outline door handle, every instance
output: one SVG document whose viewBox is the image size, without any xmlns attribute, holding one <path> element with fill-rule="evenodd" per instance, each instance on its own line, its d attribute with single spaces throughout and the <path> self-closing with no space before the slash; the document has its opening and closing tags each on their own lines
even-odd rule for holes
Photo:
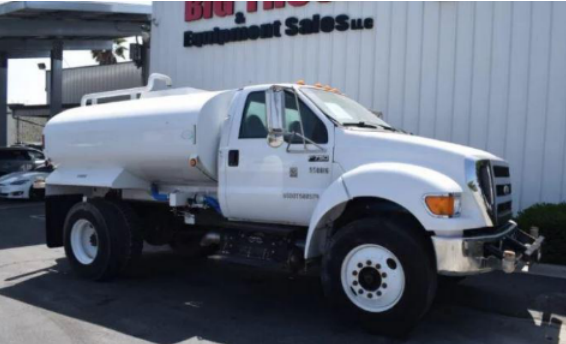
<svg viewBox="0 0 566 344">
<path fill-rule="evenodd" d="M 228 162 L 228 166 L 231 167 L 235 167 L 239 166 L 239 151 L 237 150 L 231 150 L 230 152 L 229 150 Z"/>
</svg>

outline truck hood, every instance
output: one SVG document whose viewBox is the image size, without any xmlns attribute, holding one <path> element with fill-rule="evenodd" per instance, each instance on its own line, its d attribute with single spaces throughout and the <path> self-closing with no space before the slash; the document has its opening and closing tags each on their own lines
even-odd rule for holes
<svg viewBox="0 0 566 344">
<path fill-rule="evenodd" d="M 383 162 L 400 163 L 415 165 L 438 171 L 458 181 L 465 182 L 465 163 L 466 159 L 479 160 L 493 160 L 500 161 L 503 160 L 487 152 L 469 147 L 427 138 L 397 133 L 387 132 L 354 128 L 336 128 L 336 146 L 334 159 L 346 172 L 366 164 Z"/>
</svg>

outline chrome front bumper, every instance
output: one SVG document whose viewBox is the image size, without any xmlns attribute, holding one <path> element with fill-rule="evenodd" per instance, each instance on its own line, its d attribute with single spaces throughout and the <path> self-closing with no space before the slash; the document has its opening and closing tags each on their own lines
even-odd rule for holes
<svg viewBox="0 0 566 344">
<path fill-rule="evenodd" d="M 446 238 L 434 236 L 432 238 L 437 258 L 437 267 L 439 274 L 460 276 L 484 273 L 496 270 L 502 270 L 509 273 L 522 269 L 525 265 L 537 262 L 541 259 L 541 248 L 544 238 L 535 233 L 531 235 L 520 230 L 515 222 L 510 222 L 498 229 L 496 234 L 471 237 L 455 238 Z"/>
</svg>

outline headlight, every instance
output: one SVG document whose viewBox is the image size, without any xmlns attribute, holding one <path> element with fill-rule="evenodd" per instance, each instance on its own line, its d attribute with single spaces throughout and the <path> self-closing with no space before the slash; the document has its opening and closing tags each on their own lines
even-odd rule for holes
<svg viewBox="0 0 566 344">
<path fill-rule="evenodd" d="M 24 179 L 20 180 L 10 183 L 12 184 L 9 185 L 18 186 L 23 185 L 30 182 L 30 180 Z"/>
<path fill-rule="evenodd" d="M 443 194 L 441 195 L 429 195 L 425 196 L 425 204 L 428 210 L 433 216 L 450 218 L 459 216 L 461 211 L 461 194 Z"/>
</svg>

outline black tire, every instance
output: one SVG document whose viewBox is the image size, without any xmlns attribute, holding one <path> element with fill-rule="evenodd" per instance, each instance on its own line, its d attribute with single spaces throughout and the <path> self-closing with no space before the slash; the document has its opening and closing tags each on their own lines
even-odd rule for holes
<svg viewBox="0 0 566 344">
<path fill-rule="evenodd" d="M 66 255 L 71 266 L 78 276 L 85 279 L 97 281 L 106 281 L 114 278 L 128 270 L 141 255 L 143 244 L 142 233 L 138 218 L 131 208 L 127 204 L 98 199 L 76 204 L 69 212 L 66 219 L 64 229 L 64 244 Z M 71 244 L 71 234 L 74 223 L 82 219 L 89 221 L 93 226 L 97 236 L 97 242 L 98 252 L 91 264 L 82 264 L 76 257 Z"/>
<path fill-rule="evenodd" d="M 408 334 L 427 312 L 432 304 L 437 289 L 437 276 L 435 265 L 430 246 L 425 235 L 414 228 L 407 228 L 407 223 L 384 219 L 369 218 L 353 222 L 338 231 L 331 239 L 328 250 L 323 259 L 322 274 L 321 278 L 326 295 L 337 305 L 346 310 L 357 313 L 364 329 L 374 334 L 402 337 Z M 391 308 L 381 313 L 371 313 L 358 308 L 347 296 L 342 284 L 342 266 L 349 253 L 358 247 L 369 244 L 378 245 L 388 250 L 395 255 L 401 265 L 405 275 L 405 283 L 404 290 L 398 302 Z"/>
</svg>

